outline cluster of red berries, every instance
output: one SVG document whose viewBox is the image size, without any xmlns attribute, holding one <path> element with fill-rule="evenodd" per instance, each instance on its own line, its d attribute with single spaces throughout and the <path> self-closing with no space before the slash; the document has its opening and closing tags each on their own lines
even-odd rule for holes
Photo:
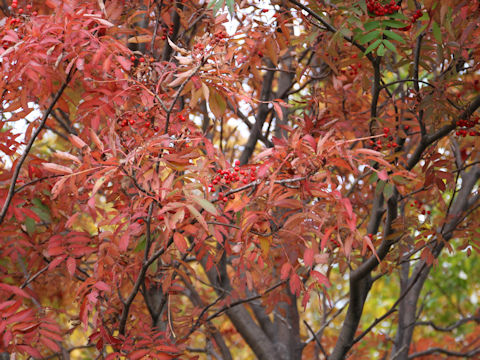
<svg viewBox="0 0 480 360">
<path fill-rule="evenodd" d="M 338 71 L 342 74 L 348 74 L 352 76 L 354 76 L 358 75 L 358 70 L 362 68 L 362 64 L 360 63 L 356 63 L 358 64 L 352 64 L 346 69 L 341 69 Z M 352 56 L 351 54 L 351 59 L 354 59 L 358 57 L 358 55 L 357 54 L 353 54 Z M 339 60 L 338 57 L 334 57 L 332 61 L 337 62 Z"/>
<path fill-rule="evenodd" d="M 120 126 L 125 127 L 128 125 L 134 125 L 139 121 L 144 121 L 143 126 L 149 129 L 152 125 L 152 120 L 153 119 L 147 118 L 147 113 L 145 112 L 140 112 L 135 115 L 129 118 L 129 119 L 125 118 L 119 122 Z M 157 131 L 159 130 L 158 125 L 153 128 L 156 132 Z"/>
<path fill-rule="evenodd" d="M 172 36 L 173 34 L 174 28 L 173 30 L 173 25 L 171 25 L 167 30 L 167 27 L 163 27 L 163 34 L 161 38 L 163 39 L 161 40 L 166 40 L 167 38 L 167 34 L 168 32 L 168 36 Z"/>
<path fill-rule="evenodd" d="M 411 24 L 410 24 L 405 27 L 398 29 L 401 31 L 407 31 L 411 29 L 413 23 L 414 23 L 423 15 L 422 10 L 416 10 L 416 11 L 412 16 L 411 20 Z"/>
<path fill-rule="evenodd" d="M 131 61 L 134 62 L 137 60 L 137 59 L 135 55 L 132 55 L 130 58 Z M 138 60 L 138 61 L 142 63 L 145 62 L 145 58 L 144 57 L 140 57 Z"/>
<path fill-rule="evenodd" d="M 412 203 L 411 202 L 410 207 L 417 207 L 417 209 L 421 210 L 421 214 L 424 215 L 430 215 L 431 213 L 431 211 L 423 209 L 422 208 L 424 204 L 422 202 L 415 200 L 414 203 Z"/>
<path fill-rule="evenodd" d="M 220 31 L 214 34 L 214 41 L 217 42 L 224 40 L 227 36 L 227 35 L 224 31 Z"/>
<path fill-rule="evenodd" d="M 243 184 L 247 184 L 251 182 L 256 181 L 257 177 L 256 173 L 257 169 L 253 164 L 251 167 L 240 168 L 240 161 L 236 159 L 233 169 L 225 169 L 227 170 L 219 169 L 217 171 L 217 175 L 213 178 L 212 182 L 208 186 L 211 192 L 217 191 L 215 189 L 216 185 L 222 186 L 223 185 L 230 186 L 241 181 Z M 221 192 L 218 194 L 219 198 L 225 202 L 229 199 Z M 233 193 L 229 196 L 234 199 Z"/>
<path fill-rule="evenodd" d="M 457 121 L 457 126 L 460 127 L 464 127 L 464 129 L 461 129 L 457 130 L 455 134 L 458 136 L 466 137 L 467 135 L 474 136 L 480 136 L 480 131 L 470 130 L 477 125 L 479 121 L 479 120 L 478 116 L 472 120 L 461 119 Z"/>
<path fill-rule="evenodd" d="M 423 14 L 422 10 L 418 9 L 413 15 L 411 21 L 412 19 L 412 23 L 416 22 Z"/>
<path fill-rule="evenodd" d="M 137 61 L 141 63 L 145 63 L 147 60 L 146 58 L 142 56 L 137 58 L 135 55 L 131 55 L 130 58 L 131 61 L 135 63 Z M 153 62 L 156 60 L 152 57 L 151 56 L 148 60 L 151 62 Z"/>
<path fill-rule="evenodd" d="M 380 1 L 376 0 L 367 0 L 367 8 L 368 12 L 373 14 L 377 16 L 381 16 L 390 15 L 397 12 L 400 8 L 400 6 L 396 4 L 395 0 L 391 0 L 388 4 L 383 5 Z"/>
<path fill-rule="evenodd" d="M 388 142 L 386 145 L 387 148 L 396 148 L 400 145 L 393 141 L 393 136 L 390 135 L 390 128 L 386 127 L 384 127 L 383 132 L 384 137 L 388 138 Z M 369 145 L 374 149 L 372 150 L 378 151 L 382 149 L 383 145 L 381 139 L 378 139 L 376 142 L 372 140 L 369 140 Z M 408 130 L 408 126 L 409 125 L 405 126 L 405 130 Z"/>
<path fill-rule="evenodd" d="M 184 212 L 184 219 L 188 219 L 190 216 L 190 211 L 187 209 L 185 209 Z M 136 219 L 136 222 L 141 225 L 145 222 L 144 218 L 141 217 Z M 159 214 L 157 217 L 157 220 L 162 221 L 166 220 L 165 219 L 165 217 L 163 214 Z M 173 214 L 176 213 L 174 212 L 176 211 L 172 210 L 167 213 Z"/>
<path fill-rule="evenodd" d="M 204 46 L 202 43 L 195 43 L 193 47 L 195 49 L 193 50 L 203 51 L 205 47 Z"/>
<path fill-rule="evenodd" d="M 12 5 L 10 6 L 14 9 L 17 9 L 18 7 L 18 0 L 12 0 Z M 17 11 L 18 14 L 21 15 L 26 11 L 23 8 L 19 8 Z M 27 6 L 26 4 L 26 10 L 29 11 L 32 9 L 32 5 L 28 4 Z M 32 14 L 34 16 L 38 15 L 38 13 L 37 11 L 33 11 Z M 15 20 L 18 22 L 20 21 L 17 19 L 13 19 Z"/>
</svg>

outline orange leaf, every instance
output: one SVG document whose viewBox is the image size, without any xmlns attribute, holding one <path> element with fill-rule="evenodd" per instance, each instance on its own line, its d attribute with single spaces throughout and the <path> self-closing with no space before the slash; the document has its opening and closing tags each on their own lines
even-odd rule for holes
<svg viewBox="0 0 480 360">
<path fill-rule="evenodd" d="M 186 253 L 188 249 L 188 245 L 183 235 L 177 232 L 175 232 L 173 236 L 173 238 L 175 245 L 180 252 L 182 253 Z"/>
<path fill-rule="evenodd" d="M 48 171 L 58 174 L 71 174 L 73 173 L 72 169 L 69 168 L 65 166 L 60 165 L 53 163 L 42 163 L 41 166 Z"/>
</svg>

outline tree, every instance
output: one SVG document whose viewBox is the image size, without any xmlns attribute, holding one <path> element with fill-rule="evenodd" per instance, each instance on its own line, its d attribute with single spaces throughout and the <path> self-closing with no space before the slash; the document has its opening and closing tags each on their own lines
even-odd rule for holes
<svg viewBox="0 0 480 360">
<path fill-rule="evenodd" d="M 480 10 L 478 1 L 363 1 L 196 1 L 14 0 L 1 2 L 2 20 L 0 62 L 2 88 L 0 254 L 0 326 L 2 355 L 16 354 L 34 358 L 126 358 L 304 359 L 382 358 L 400 359 L 479 356 L 478 258 L 471 254 L 479 251 L 479 118 Z"/>
</svg>

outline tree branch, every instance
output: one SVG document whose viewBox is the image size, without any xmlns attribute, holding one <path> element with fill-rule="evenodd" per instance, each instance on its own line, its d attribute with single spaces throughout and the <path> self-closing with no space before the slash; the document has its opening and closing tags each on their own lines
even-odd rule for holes
<svg viewBox="0 0 480 360">
<path fill-rule="evenodd" d="M 2 224 L 5 218 L 9 206 L 15 193 L 15 185 L 19 175 L 20 170 L 30 151 L 32 147 L 34 142 L 38 136 L 45 126 L 46 122 L 54 107 L 60 98 L 70 81 L 74 72 L 76 67 L 72 66 L 64 82 L 60 88 L 55 95 L 52 101 L 49 106 L 45 112 L 41 121 L 39 125 L 36 129 L 29 141 L 24 151 L 15 168 L 8 193 L 7 197 L 0 213 L 0 224 Z"/>
</svg>

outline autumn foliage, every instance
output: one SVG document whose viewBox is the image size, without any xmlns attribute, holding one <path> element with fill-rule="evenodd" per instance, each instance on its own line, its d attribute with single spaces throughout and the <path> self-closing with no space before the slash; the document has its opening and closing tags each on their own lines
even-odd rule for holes
<svg viewBox="0 0 480 360">
<path fill-rule="evenodd" d="M 479 244 L 480 108 L 480 6 L 477 1 L 391 0 L 328 1 L 142 0 L 1 1 L 0 58 L 2 117 L 0 128 L 0 353 L 20 358 L 193 359 L 342 359 L 478 357 L 480 353 L 478 300 Z"/>
</svg>

